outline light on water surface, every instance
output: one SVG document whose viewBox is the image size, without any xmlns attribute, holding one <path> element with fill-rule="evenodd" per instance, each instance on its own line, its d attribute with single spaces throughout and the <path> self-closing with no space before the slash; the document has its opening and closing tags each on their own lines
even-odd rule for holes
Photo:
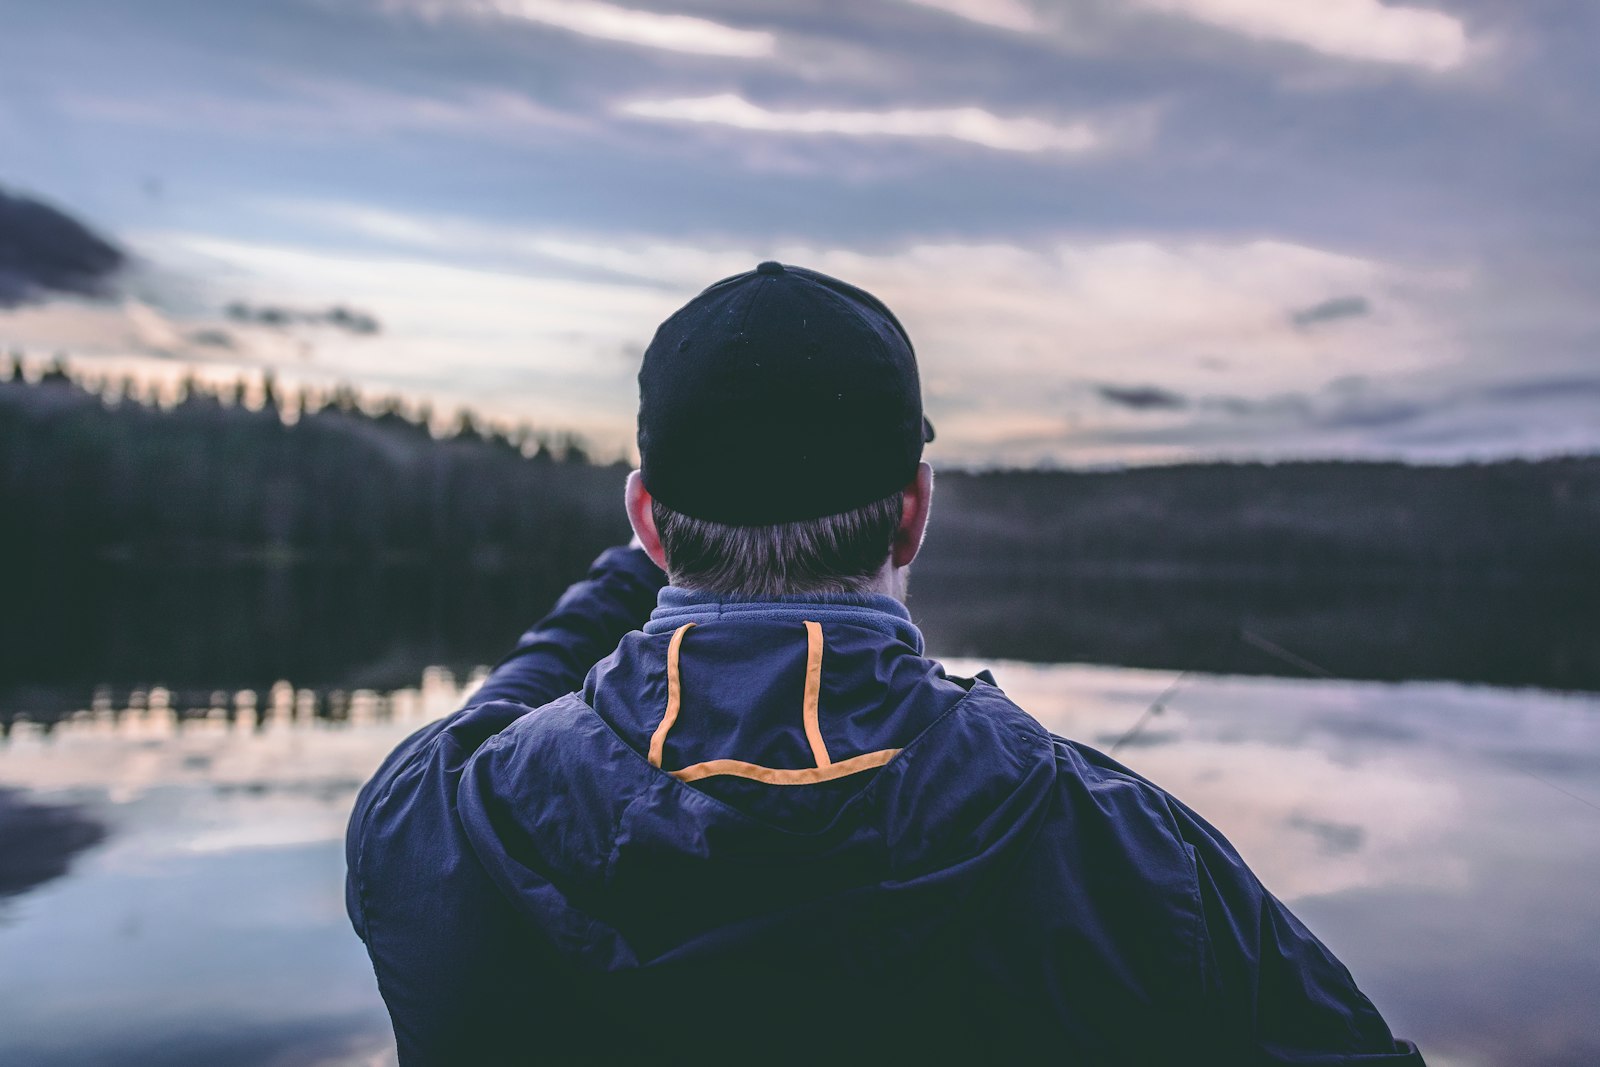
<svg viewBox="0 0 1600 1067">
<path fill-rule="evenodd" d="M 1345 961 L 1400 1034 L 1418 1041 L 1432 1065 L 1600 1063 L 1593 1008 L 1600 980 L 1600 908 L 1592 889 L 1600 862 L 1600 698 L 1433 683 L 1382 684 L 1191 675 L 1146 716 L 1173 676 L 1157 671 L 1004 662 L 993 666 L 1002 688 L 1055 732 L 1106 750 L 1187 802 L 1231 838 L 1258 873 Z M 68 808 L 104 827 L 104 841 L 75 857 L 67 874 L 0 900 L 0 1062 L 36 1064 L 379 1064 L 393 1061 L 388 1026 L 366 959 L 344 916 L 342 834 L 355 790 L 403 735 L 460 705 L 470 687 L 435 669 L 417 687 L 389 693 L 315 694 L 281 685 L 266 693 L 212 693 L 211 708 L 179 708 L 159 689 L 113 705 L 104 695 L 50 729 L 19 722 L 0 749 L 0 796 L 35 810 Z M 983 664 L 952 662 L 956 674 Z"/>
</svg>

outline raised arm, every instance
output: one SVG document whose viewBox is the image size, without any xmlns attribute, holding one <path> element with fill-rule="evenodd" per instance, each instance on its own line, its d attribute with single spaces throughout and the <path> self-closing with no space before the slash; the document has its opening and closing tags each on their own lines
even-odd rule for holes
<svg viewBox="0 0 1600 1067">
<path fill-rule="evenodd" d="M 600 555 L 584 580 L 569 588 L 552 611 L 530 629 L 461 710 L 423 728 L 398 746 L 358 795 L 347 833 L 347 911 L 366 946 L 393 1022 L 402 1064 L 498 1063 L 507 1060 L 508 1020 L 520 1027 L 543 1010 L 558 1014 L 565 988 L 553 960 L 544 968 L 537 964 L 547 951 L 519 921 L 477 861 L 458 824 L 455 797 L 463 766 L 485 741 L 537 707 L 576 689 L 593 663 L 613 650 L 623 635 L 645 622 L 664 578 L 641 550 L 620 547 Z"/>
<path fill-rule="evenodd" d="M 627 547 L 607 550 L 592 564 L 586 578 L 568 589 L 549 613 L 522 636 L 469 701 L 469 706 L 496 700 L 511 700 L 534 708 L 577 689 L 591 666 L 614 649 L 624 634 L 641 626 L 654 606 L 658 590 L 665 584 L 665 577 L 640 548 Z"/>
<path fill-rule="evenodd" d="M 584 579 L 567 588 L 551 611 L 527 631 L 459 711 L 426 725 L 404 740 L 384 761 L 357 797 L 346 843 L 354 872 L 355 845 L 376 801 L 432 747 L 448 735 L 463 762 L 477 747 L 526 711 L 577 689 L 590 667 L 614 649 L 624 634 L 644 623 L 666 578 L 642 550 L 630 546 L 608 549 L 592 563 Z M 352 886 L 349 905 L 359 933 L 362 927 Z"/>
</svg>

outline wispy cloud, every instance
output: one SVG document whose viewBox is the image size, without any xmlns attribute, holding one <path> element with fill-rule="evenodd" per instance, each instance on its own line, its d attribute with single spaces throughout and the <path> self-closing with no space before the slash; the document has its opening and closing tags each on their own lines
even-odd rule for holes
<svg viewBox="0 0 1600 1067">
<path fill-rule="evenodd" d="M 1156 386 L 1123 386 L 1103 384 L 1096 387 L 1096 392 L 1106 402 L 1129 409 L 1142 411 L 1153 410 L 1176 410 L 1187 406 L 1189 400 L 1181 394 Z"/>
<path fill-rule="evenodd" d="M 453 352 L 476 346 L 475 366 L 501 366 L 515 378 L 478 374 L 471 399 L 497 410 L 542 402 L 549 382 L 560 381 L 566 408 L 607 445 L 630 438 L 632 379 L 643 344 L 663 317 L 704 285 L 769 258 L 810 266 L 864 285 L 894 307 L 917 341 L 929 400 L 941 429 L 940 454 L 944 459 L 1036 461 L 1106 431 L 1105 453 L 1119 454 L 1182 423 L 1249 423 L 1228 432 L 1258 440 L 1270 428 L 1308 426 L 1298 407 L 1280 417 L 1272 397 L 1314 395 L 1337 376 L 1393 374 L 1449 364 L 1460 353 L 1415 290 L 1437 284 L 1407 268 L 1288 242 L 1060 237 L 1028 244 L 928 243 L 868 251 L 793 240 L 769 244 L 487 225 L 463 218 L 398 215 L 331 204 L 280 202 L 275 214 L 356 238 L 370 250 L 339 255 L 202 242 L 220 260 L 248 267 L 272 300 L 286 280 L 382 314 L 394 343 L 423 331 Z M 1381 295 L 1382 313 L 1354 318 L 1341 330 L 1309 331 L 1296 326 L 1287 309 L 1311 307 L 1332 291 Z M 1340 395 L 1324 407 L 1368 411 L 1377 401 L 1355 405 Z M 499 264 L 495 272 L 447 266 L 439 261 Z M 1221 389 L 1239 397 L 1231 406 L 1209 401 Z M 1220 353 L 1232 369 L 1222 374 L 1209 362 Z M 425 349 L 435 367 L 445 348 Z M 390 372 L 402 368 L 386 343 Z"/>
<path fill-rule="evenodd" d="M 702 55 L 755 58 L 771 55 L 777 46 L 773 33 L 741 29 L 696 17 L 647 11 L 589 0 L 390 0 L 389 8 L 414 11 L 433 17 L 470 17 L 522 21 L 559 28 L 576 34 L 648 48 Z"/>
<path fill-rule="evenodd" d="M 995 150 L 1026 153 L 1084 153 L 1103 146 L 1106 132 L 1092 122 L 1082 120 L 1061 124 L 1033 118 L 1005 118 L 978 107 L 939 109 L 898 109 L 878 111 L 814 109 L 798 110 L 773 110 L 759 106 L 735 94 L 727 93 L 714 96 L 632 101 L 619 105 L 619 113 L 653 120 L 725 126 L 772 133 L 870 138 L 874 137 L 960 140 Z"/>
<path fill-rule="evenodd" d="M 938 10 L 978 23 L 1019 32 L 1028 32 L 1036 29 L 1039 24 L 1034 12 L 1023 0 L 906 0 L 906 2 Z"/>
<path fill-rule="evenodd" d="M 377 136 L 466 135 L 503 143 L 527 144 L 531 133 L 542 130 L 569 136 L 586 128 L 584 119 L 545 105 L 518 90 L 470 87 L 430 93 L 391 90 L 330 77 L 286 78 L 279 79 L 273 96 L 195 95 L 161 91 L 130 98 L 105 91 L 68 90 L 57 97 L 57 105 L 72 117 L 168 131 L 206 131 L 298 142 L 346 141 Z"/>
<path fill-rule="evenodd" d="M 7 315 L 3 333 L 28 347 L 75 335 L 74 352 L 179 355 L 212 365 L 283 365 L 291 376 L 354 380 L 477 405 L 489 415 L 579 428 L 604 450 L 621 449 L 632 435 L 636 362 L 656 324 L 703 285 L 768 257 L 808 265 L 864 285 L 894 307 L 916 340 L 929 403 L 940 430 L 939 462 L 1132 462 L 1262 454 L 1408 455 L 1428 458 L 1592 447 L 1593 376 L 1529 378 L 1527 369 L 1504 368 L 1490 385 L 1466 381 L 1461 341 L 1439 315 L 1469 295 L 1470 280 L 1288 242 L 1057 237 L 1029 244 L 928 243 L 867 250 L 792 241 L 765 243 L 488 225 L 468 218 L 353 211 L 335 204 L 279 202 L 274 211 L 286 223 L 316 224 L 328 239 L 313 247 L 225 241 L 190 233 L 131 235 L 142 260 L 209 262 L 220 300 L 349 301 L 383 316 L 387 338 L 379 345 L 334 333 L 318 340 L 314 360 L 273 356 L 271 331 L 256 330 L 236 347 L 202 346 L 192 327 L 221 323 L 220 317 L 172 319 L 148 309 L 53 305 Z M 1371 293 L 1374 310 L 1322 331 L 1297 326 L 1290 310 L 1316 308 L 1328 292 Z"/>
<path fill-rule="evenodd" d="M 1137 0 L 1146 7 L 1190 18 L 1257 39 L 1292 43 L 1341 58 L 1406 65 L 1440 72 L 1459 66 L 1467 60 L 1471 46 L 1463 22 L 1449 14 L 1421 7 L 1384 4 L 1378 0 L 1319 0 L 1313 3 L 1279 0 Z"/>
<path fill-rule="evenodd" d="M 203 318 L 191 323 L 137 298 L 129 297 L 116 301 L 58 300 L 17 310 L 0 317 L 0 344 L 40 353 L 65 351 L 74 357 L 93 356 L 99 361 L 133 358 L 161 361 L 184 360 L 199 364 L 214 360 L 238 365 L 253 364 L 260 359 L 293 354 L 296 346 L 283 343 L 262 347 Z"/>
<path fill-rule="evenodd" d="M 1289 319 L 1297 326 L 1309 327 L 1322 323 L 1343 319 L 1364 317 L 1372 312 L 1371 303 L 1364 296 L 1352 295 L 1331 298 L 1292 312 Z"/>
<path fill-rule="evenodd" d="M 637 359 L 655 326 L 681 302 L 679 292 L 631 279 L 584 277 L 517 263 L 494 269 L 440 262 L 416 253 L 356 251 L 288 244 L 227 240 L 182 231 L 133 234 L 132 244 L 151 260 L 214 263 L 212 274 L 226 280 L 215 294 L 219 301 L 238 299 L 257 304 L 304 306 L 331 300 L 368 311 L 384 324 L 382 342 L 346 331 L 328 331 L 318 338 L 314 364 L 291 363 L 291 373 L 329 380 L 350 380 L 430 395 L 441 403 L 469 403 L 494 416 L 524 418 L 580 431 L 610 450 L 630 440 Z M 419 218 L 405 232 L 421 252 L 432 252 L 456 230 L 446 224 L 436 231 Z M 506 260 L 538 254 L 522 233 L 508 235 Z M 266 344 L 282 331 L 256 329 L 256 340 Z"/>
</svg>

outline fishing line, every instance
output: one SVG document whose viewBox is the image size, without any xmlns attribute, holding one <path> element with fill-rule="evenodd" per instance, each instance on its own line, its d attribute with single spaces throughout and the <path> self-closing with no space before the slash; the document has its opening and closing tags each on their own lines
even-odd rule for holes
<svg viewBox="0 0 1600 1067">
<path fill-rule="evenodd" d="M 1329 679 L 1335 679 L 1335 675 L 1309 660 L 1247 630 L 1240 629 L 1241 639 L 1268 654 Z M 1517 770 L 1553 790 L 1599 812 L 1600 804 L 1567 789 L 1522 766 L 1512 762 L 1505 756 L 1495 757 L 1504 766 Z"/>
<path fill-rule="evenodd" d="M 1539 782 L 1576 801 L 1600 812 L 1600 805 L 1566 789 L 1528 769 L 1508 762 L 1506 766 L 1511 766 Z"/>
<path fill-rule="evenodd" d="M 1280 660 L 1327 679 L 1337 679 L 1336 675 L 1312 661 L 1242 627 L 1238 634 L 1244 642 Z M 1520 772 L 1561 794 L 1596 811 L 1600 811 L 1600 804 L 1567 789 L 1527 768 L 1512 762 L 1505 756 L 1495 757 L 1502 765 Z M 1167 693 L 1157 700 L 1166 698 Z"/>
<path fill-rule="evenodd" d="M 1337 677 L 1334 673 L 1307 659 L 1247 629 L 1240 628 L 1238 635 L 1242 641 L 1280 660 L 1307 672 L 1331 680 Z"/>
<path fill-rule="evenodd" d="M 1177 690 L 1208 661 L 1212 659 L 1239 636 L 1239 631 L 1226 634 L 1217 644 L 1202 651 L 1189 666 L 1182 670 L 1144 711 L 1140 716 L 1107 750 L 1107 755 L 1115 755 L 1118 750 L 1135 739 L 1153 717 L 1163 714 L 1166 704 Z"/>
</svg>

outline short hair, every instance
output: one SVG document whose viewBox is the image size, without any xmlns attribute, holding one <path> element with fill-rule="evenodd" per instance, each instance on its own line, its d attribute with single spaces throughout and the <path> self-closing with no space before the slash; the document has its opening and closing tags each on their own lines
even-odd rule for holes
<svg viewBox="0 0 1600 1067">
<path fill-rule="evenodd" d="M 652 499 L 652 513 L 665 554 L 669 578 L 673 585 L 716 595 L 757 599 L 799 594 L 850 594 L 864 591 L 888 560 L 903 510 L 903 491 L 856 509 L 819 518 L 770 525 L 734 526 L 688 517 Z"/>
</svg>

